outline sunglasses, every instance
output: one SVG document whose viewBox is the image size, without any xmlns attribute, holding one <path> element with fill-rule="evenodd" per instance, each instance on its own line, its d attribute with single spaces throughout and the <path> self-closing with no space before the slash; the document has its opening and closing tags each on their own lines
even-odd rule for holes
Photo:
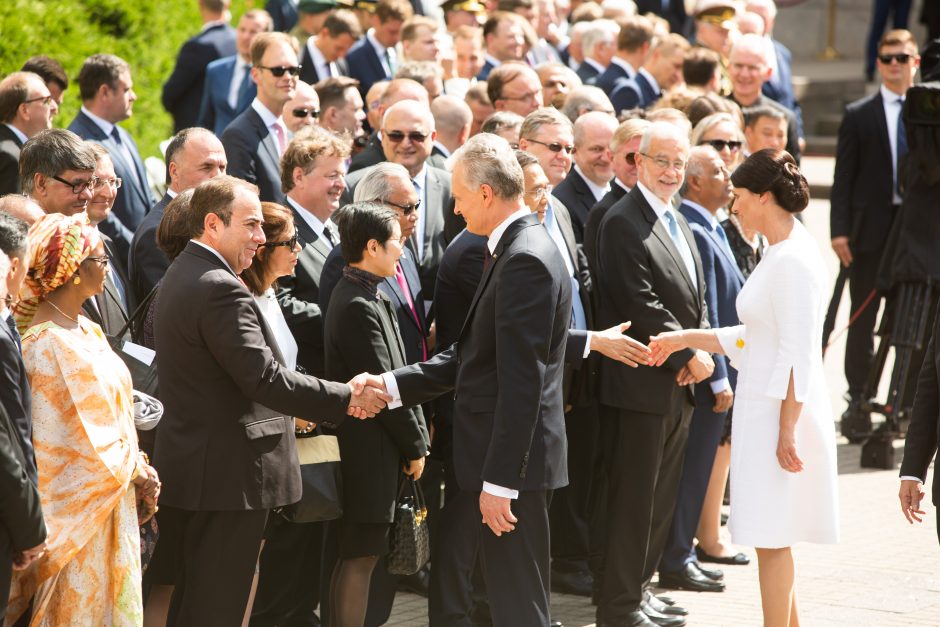
<svg viewBox="0 0 940 627">
<path fill-rule="evenodd" d="M 893 54 L 886 54 L 878 55 L 878 58 L 881 63 L 885 65 L 890 65 L 892 61 L 896 61 L 902 65 L 906 64 L 911 60 L 912 55 L 905 53 L 897 53 Z"/>
<path fill-rule="evenodd" d="M 420 199 L 411 205 L 403 205 L 386 200 L 382 201 L 386 204 L 391 205 L 401 210 L 405 216 L 417 211 L 421 203 Z"/>
<path fill-rule="evenodd" d="M 701 142 L 699 145 L 709 144 L 709 145 L 719 152 L 726 148 L 731 152 L 736 152 L 742 148 L 742 141 L 714 139 L 716 140 L 709 140 Z"/>
<path fill-rule="evenodd" d="M 317 109 L 297 108 L 292 110 L 292 115 L 297 118 L 306 118 L 308 115 L 315 119 L 318 118 L 320 111 Z"/>
<path fill-rule="evenodd" d="M 635 151 L 633 152 L 629 152 L 625 154 L 625 159 L 626 163 L 632 167 L 636 167 L 636 155 L 639 153 Z"/>
<path fill-rule="evenodd" d="M 538 140 L 532 139 L 527 139 L 529 142 L 538 144 L 544 146 L 553 152 L 560 153 L 563 149 L 566 154 L 571 154 L 574 149 L 574 145 L 564 145 L 558 142 L 546 143 Z"/>
<path fill-rule="evenodd" d="M 388 138 L 393 143 L 401 143 L 406 137 L 413 143 L 423 143 L 429 135 L 415 131 L 407 133 L 400 131 L 384 131 L 384 136 Z"/>
<path fill-rule="evenodd" d="M 288 73 L 294 77 L 298 76 L 301 70 L 301 65 L 289 67 L 277 67 L 255 66 L 262 70 L 269 70 L 273 76 L 278 78 L 283 77 L 285 73 Z"/>
<path fill-rule="evenodd" d="M 290 239 L 281 241 L 271 242 L 266 242 L 260 246 L 272 248 L 281 246 L 288 247 L 291 251 L 297 246 L 299 239 L 299 234 L 295 231 L 294 235 Z"/>
</svg>

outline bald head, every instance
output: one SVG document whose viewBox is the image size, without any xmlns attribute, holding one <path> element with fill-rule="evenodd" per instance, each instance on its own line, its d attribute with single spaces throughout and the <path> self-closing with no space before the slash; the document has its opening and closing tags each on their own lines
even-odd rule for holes
<svg viewBox="0 0 940 627">
<path fill-rule="evenodd" d="M 573 134 L 575 150 L 573 154 L 574 161 L 585 176 L 598 186 L 606 186 L 614 176 L 613 162 L 610 147 L 613 137 L 618 125 L 616 118 L 612 115 L 597 111 L 586 113 L 578 118 L 574 125 Z"/>
<path fill-rule="evenodd" d="M 288 128 L 292 133 L 296 133 L 305 127 L 315 125 L 318 121 L 311 113 L 319 114 L 320 106 L 320 101 L 317 93 L 312 86 L 302 81 L 298 81 L 295 92 L 294 97 L 287 101 L 282 110 L 282 116 Z"/>
<path fill-rule="evenodd" d="M 12 125 L 28 137 L 52 126 L 52 118 L 58 113 L 58 106 L 46 84 L 38 74 L 21 71 L 12 73 L 0 81 L 0 122 Z"/>
<path fill-rule="evenodd" d="M 33 200 L 25 196 L 18 194 L 10 194 L 0 197 L 0 213 L 6 213 L 26 222 L 30 226 L 45 215 L 40 206 Z"/>
<path fill-rule="evenodd" d="M 430 101 L 427 90 L 423 85 L 411 79 L 401 78 L 403 79 L 394 79 L 389 82 L 382 97 L 382 104 L 385 109 L 398 102 L 406 100 L 412 100 L 422 102 L 429 106 Z"/>
<path fill-rule="evenodd" d="M 446 147 L 449 152 L 453 152 L 468 139 L 473 118 L 472 111 L 463 99 L 447 95 L 441 95 L 431 103 L 431 112 L 434 118 L 438 136 L 437 141 Z"/>
<path fill-rule="evenodd" d="M 171 141 L 166 154 L 169 187 L 177 193 L 194 188 L 205 181 L 225 173 L 227 162 L 223 146 L 215 134 L 205 129 L 195 127 L 181 130 Z"/>
<path fill-rule="evenodd" d="M 387 160 L 404 166 L 412 176 L 416 176 L 422 169 L 431 152 L 436 135 L 434 118 L 427 103 L 413 100 L 403 100 L 392 105 L 385 111 L 382 127 L 382 145 L 384 154 Z"/>
</svg>

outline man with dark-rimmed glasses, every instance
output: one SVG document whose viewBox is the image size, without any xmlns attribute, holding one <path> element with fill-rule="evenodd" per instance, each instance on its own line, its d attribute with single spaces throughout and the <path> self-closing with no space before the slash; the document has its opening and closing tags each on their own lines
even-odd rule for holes
<svg viewBox="0 0 940 627">
<path fill-rule="evenodd" d="M 0 81 L 0 141 L 0 195 L 21 192 L 18 170 L 18 163 L 22 147 L 28 139 L 40 131 L 52 127 L 52 119 L 58 112 L 58 105 L 40 76 L 30 72 L 15 72 Z"/>
<path fill-rule="evenodd" d="M 21 152 L 19 165 L 22 190 L 40 206 L 45 213 L 61 213 L 65 215 L 73 215 L 84 211 L 92 197 L 97 183 L 94 173 L 96 166 L 96 158 L 90 147 L 71 131 L 60 129 L 43 130 L 26 142 Z"/>
</svg>

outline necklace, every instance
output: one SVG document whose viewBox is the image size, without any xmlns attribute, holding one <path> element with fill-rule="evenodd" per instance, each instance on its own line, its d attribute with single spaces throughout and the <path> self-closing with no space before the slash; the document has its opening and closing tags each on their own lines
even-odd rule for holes
<svg viewBox="0 0 940 627">
<path fill-rule="evenodd" d="M 77 318 L 70 316 L 63 311 L 57 306 L 52 301 L 46 300 L 46 302 L 62 315 L 68 319 L 79 325 Z"/>
</svg>

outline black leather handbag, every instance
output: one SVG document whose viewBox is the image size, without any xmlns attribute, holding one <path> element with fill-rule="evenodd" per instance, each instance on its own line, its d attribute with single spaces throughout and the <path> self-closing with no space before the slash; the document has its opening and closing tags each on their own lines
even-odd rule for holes
<svg viewBox="0 0 940 627">
<path fill-rule="evenodd" d="M 417 573 L 430 559 L 430 541 L 425 500 L 419 483 L 405 476 L 400 485 L 392 530 L 390 534 L 390 552 L 387 558 L 387 571 L 394 575 L 411 575 Z"/>
<path fill-rule="evenodd" d="M 295 523 L 323 522 L 340 518 L 343 512 L 342 501 L 342 477 L 340 465 L 340 451 L 337 438 L 332 435 L 324 435 L 318 430 L 307 436 L 296 436 L 296 444 L 300 466 L 303 492 L 300 502 L 281 508 L 277 511 L 285 520 Z"/>
</svg>

